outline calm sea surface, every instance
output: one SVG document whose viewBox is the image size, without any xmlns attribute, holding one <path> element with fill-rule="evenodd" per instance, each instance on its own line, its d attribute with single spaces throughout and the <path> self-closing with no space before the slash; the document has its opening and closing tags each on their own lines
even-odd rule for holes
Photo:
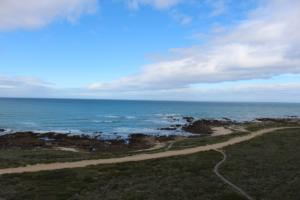
<svg viewBox="0 0 300 200">
<path fill-rule="evenodd" d="M 92 134 L 96 132 L 103 132 L 106 137 L 117 135 L 125 136 L 131 133 L 135 133 L 139 132 L 151 134 L 157 134 L 161 132 L 156 129 L 166 127 L 173 123 L 181 123 L 180 116 L 191 116 L 199 118 L 215 118 L 219 119 L 225 117 L 241 121 L 254 119 L 258 117 L 283 117 L 293 115 L 300 116 L 300 104 L 272 103 L 219 103 L 197 102 L 181 102 L 159 101 L 140 101 L 96 100 L 37 99 L 22 99 L 0 98 L 0 128 L 4 128 L 10 130 L 19 130 L 48 131 L 80 133 Z M 170 120 L 169 116 L 173 116 L 179 120 L 175 122 Z"/>
</svg>

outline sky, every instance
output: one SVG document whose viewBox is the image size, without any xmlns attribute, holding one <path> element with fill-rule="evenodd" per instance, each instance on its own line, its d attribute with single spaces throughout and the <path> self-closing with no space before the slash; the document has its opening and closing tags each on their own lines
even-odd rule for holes
<svg viewBox="0 0 300 200">
<path fill-rule="evenodd" d="M 0 0 L 0 97 L 74 98 L 123 99 L 205 101 L 227 101 L 300 102 L 300 0 L 123 0 L 8 0 Z"/>
</svg>

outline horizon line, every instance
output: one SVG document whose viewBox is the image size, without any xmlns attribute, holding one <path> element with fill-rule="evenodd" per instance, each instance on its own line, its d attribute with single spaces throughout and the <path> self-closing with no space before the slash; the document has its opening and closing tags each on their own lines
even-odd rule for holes
<svg viewBox="0 0 300 200">
<path fill-rule="evenodd" d="M 121 99 L 115 98 L 117 99 L 109 98 L 87 98 L 59 97 L 8 97 L 0 96 L 0 99 L 31 99 L 50 100 L 80 100 L 103 101 L 142 101 L 161 102 L 173 102 L 200 103 L 268 103 L 287 104 L 300 104 L 300 102 L 284 101 L 227 101 L 207 100 L 186 100 L 158 99 Z"/>
</svg>

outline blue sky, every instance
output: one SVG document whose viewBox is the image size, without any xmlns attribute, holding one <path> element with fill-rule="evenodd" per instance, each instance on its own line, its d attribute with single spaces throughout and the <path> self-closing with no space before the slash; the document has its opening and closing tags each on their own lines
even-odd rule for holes
<svg viewBox="0 0 300 200">
<path fill-rule="evenodd" d="M 42 2 L 29 0 L 23 3 L 16 0 L 5 0 L 0 3 L 0 96 L 29 97 L 147 99 L 233 101 L 300 101 L 300 93 L 296 92 L 300 87 L 300 52 L 300 35 L 298 19 L 300 11 L 300 4 L 295 0 L 251 0 L 247 1 L 231 0 L 114 0 L 99 1 L 95 0 L 47 0 Z"/>
</svg>

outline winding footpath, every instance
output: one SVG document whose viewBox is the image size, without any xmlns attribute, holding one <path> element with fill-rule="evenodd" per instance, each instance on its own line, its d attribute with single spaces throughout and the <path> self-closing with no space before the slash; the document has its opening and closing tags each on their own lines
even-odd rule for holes
<svg viewBox="0 0 300 200">
<path fill-rule="evenodd" d="M 240 188 L 231 182 L 222 175 L 219 172 L 219 167 L 227 160 L 227 156 L 224 151 L 216 149 L 214 150 L 222 154 L 223 155 L 223 159 L 218 163 L 217 164 L 214 168 L 214 170 L 213 170 L 216 175 L 225 183 L 229 185 L 238 193 L 243 196 L 247 199 L 250 200 L 255 200 L 244 191 Z"/>
<path fill-rule="evenodd" d="M 95 165 L 112 164 L 130 162 L 134 162 L 147 160 L 154 159 L 165 158 L 169 157 L 186 155 L 218 149 L 222 149 L 222 148 L 249 140 L 267 133 L 289 128 L 300 128 L 298 127 L 282 127 L 280 128 L 273 128 L 265 129 L 250 133 L 246 135 L 242 136 L 238 136 L 230 139 L 224 142 L 191 148 L 179 150 L 173 150 L 162 152 L 150 154 L 140 154 L 118 158 L 99 159 L 91 160 L 86 160 L 71 162 L 52 163 L 46 164 L 40 164 L 30 165 L 23 167 L 0 169 L 0 175 L 7 174 L 14 174 L 32 172 L 46 171 L 53 170 L 73 168 L 80 168 Z"/>
</svg>

